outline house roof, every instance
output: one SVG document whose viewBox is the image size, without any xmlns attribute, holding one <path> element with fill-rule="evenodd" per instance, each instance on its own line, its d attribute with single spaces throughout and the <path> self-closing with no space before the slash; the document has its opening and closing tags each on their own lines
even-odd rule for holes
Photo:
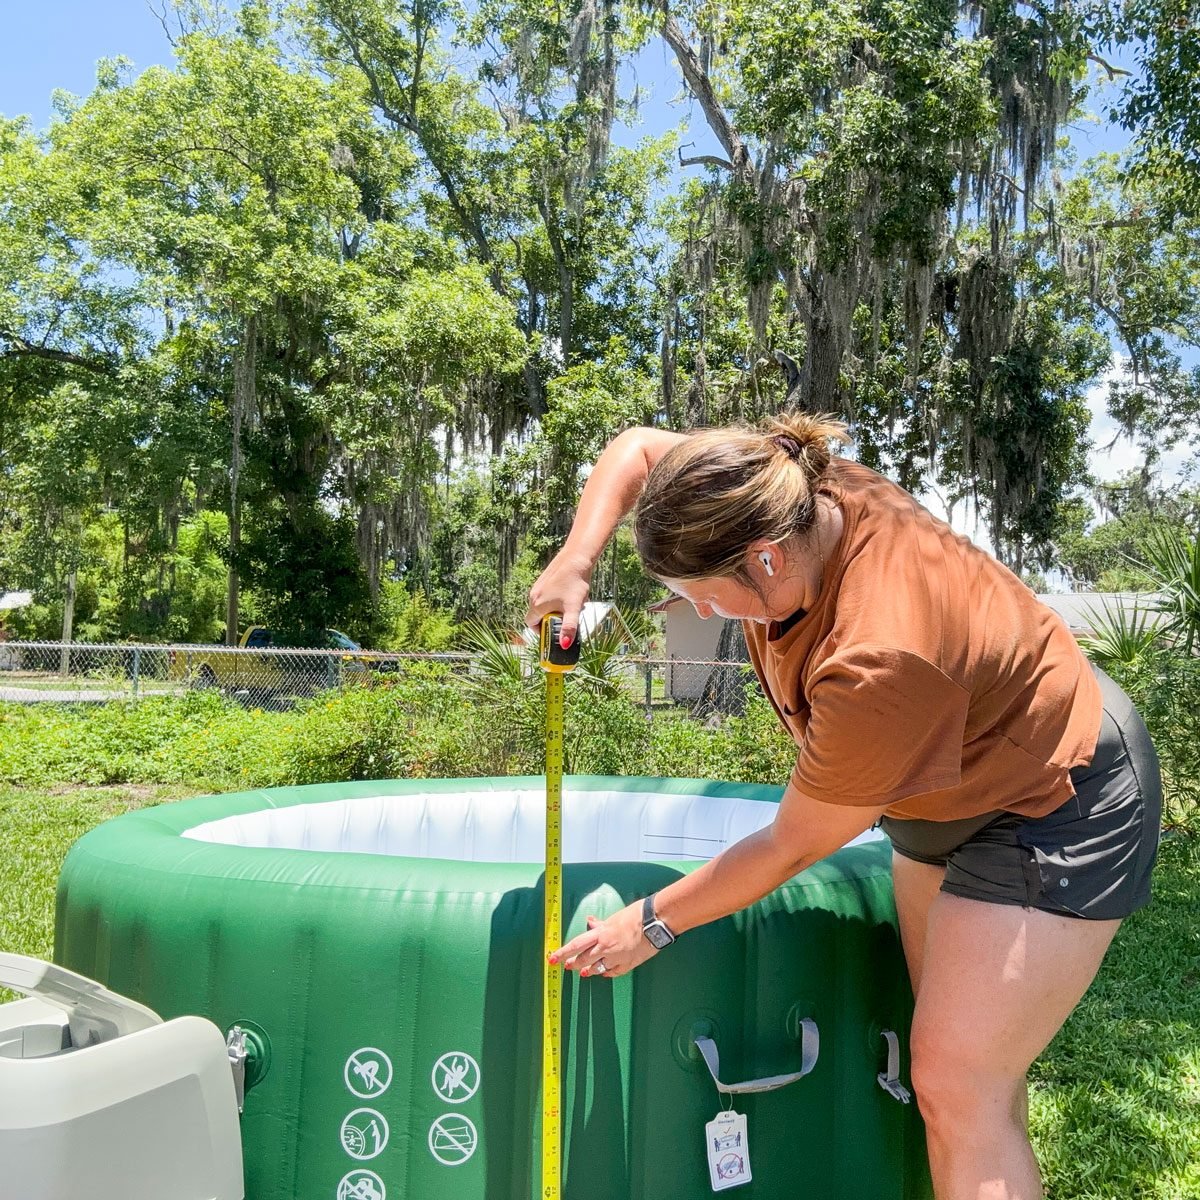
<svg viewBox="0 0 1200 1200">
<path fill-rule="evenodd" d="M 1127 618 L 1135 613 L 1146 614 L 1147 625 L 1153 625 L 1162 619 L 1162 614 L 1153 609 L 1159 598 L 1158 593 L 1116 593 L 1078 592 L 1072 593 L 1039 594 L 1037 598 L 1061 616 L 1073 634 L 1083 635 L 1095 632 L 1096 618 L 1103 620 L 1106 613 L 1123 612 Z"/>
<path fill-rule="evenodd" d="M 676 595 L 672 595 L 648 607 L 648 611 L 652 613 L 664 612 L 675 605 L 684 602 L 684 597 Z"/>
<path fill-rule="evenodd" d="M 1153 625 L 1162 619 L 1162 615 L 1153 609 L 1159 597 L 1157 593 L 1119 593 L 1077 592 L 1073 593 L 1041 593 L 1036 598 L 1061 616 L 1073 634 L 1084 635 L 1095 632 L 1095 617 L 1103 618 L 1106 612 L 1122 611 L 1130 618 L 1136 610 L 1139 614 L 1147 614 L 1147 625 Z M 685 602 L 683 597 L 671 596 L 649 607 L 651 613 L 667 612 L 675 605 Z"/>
</svg>

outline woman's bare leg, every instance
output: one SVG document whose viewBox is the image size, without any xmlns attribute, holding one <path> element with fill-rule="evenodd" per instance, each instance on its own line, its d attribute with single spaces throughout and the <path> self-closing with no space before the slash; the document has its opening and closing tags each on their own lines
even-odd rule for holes
<svg viewBox="0 0 1200 1200">
<path fill-rule="evenodd" d="M 926 1125 L 931 1168 L 937 1200 L 1039 1200 L 1043 1195 L 1038 1168 L 1028 1139 L 1026 1073 L 1036 1056 L 1046 1047 L 1091 983 L 1120 922 L 1083 920 L 1015 906 L 987 903 L 939 893 L 928 907 L 912 1035 L 913 1083 Z"/>
<path fill-rule="evenodd" d="M 920 982 L 929 909 L 938 894 L 945 875 L 945 868 L 918 862 L 893 852 L 892 860 L 894 887 L 902 943 L 914 995 L 918 995 Z"/>
</svg>

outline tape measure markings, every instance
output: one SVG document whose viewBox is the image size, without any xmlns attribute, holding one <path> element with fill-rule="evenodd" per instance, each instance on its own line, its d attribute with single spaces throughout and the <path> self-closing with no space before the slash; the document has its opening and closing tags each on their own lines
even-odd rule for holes
<svg viewBox="0 0 1200 1200">
<path fill-rule="evenodd" d="M 544 617 L 540 632 L 540 664 L 546 675 L 545 751 L 546 797 L 544 876 L 545 913 L 543 957 L 542 1196 L 544 1200 L 559 1200 L 561 1191 L 561 1071 L 562 971 L 549 962 L 549 955 L 562 944 L 562 781 L 564 766 L 564 673 L 577 664 L 579 652 L 578 638 L 566 651 L 559 644 L 562 618 L 555 616 Z"/>
<path fill-rule="evenodd" d="M 543 969 L 543 1073 L 542 1166 L 543 1200 L 558 1200 L 561 1184 L 561 1082 L 560 1039 L 562 1008 L 561 970 L 547 959 L 562 943 L 562 873 L 561 856 L 564 695 L 564 680 L 562 672 L 550 671 L 546 673 L 546 797 L 544 878 L 545 904 Z"/>
</svg>

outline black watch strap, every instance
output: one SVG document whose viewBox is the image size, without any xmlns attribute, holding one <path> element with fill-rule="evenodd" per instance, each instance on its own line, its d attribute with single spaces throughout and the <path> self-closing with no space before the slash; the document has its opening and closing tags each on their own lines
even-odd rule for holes
<svg viewBox="0 0 1200 1200">
<path fill-rule="evenodd" d="M 660 919 L 656 916 L 654 904 L 654 893 L 646 897 L 643 903 L 642 914 L 642 924 L 643 932 L 646 937 L 656 949 L 663 949 L 677 939 L 675 933 Z"/>
</svg>

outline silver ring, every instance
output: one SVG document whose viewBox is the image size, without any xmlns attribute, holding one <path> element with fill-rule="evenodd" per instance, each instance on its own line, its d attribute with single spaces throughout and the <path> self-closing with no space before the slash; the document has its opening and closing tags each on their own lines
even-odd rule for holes
<svg viewBox="0 0 1200 1200">
<path fill-rule="evenodd" d="M 608 968 L 602 959 L 596 961 L 591 968 L 591 973 L 606 973 Z"/>
</svg>

